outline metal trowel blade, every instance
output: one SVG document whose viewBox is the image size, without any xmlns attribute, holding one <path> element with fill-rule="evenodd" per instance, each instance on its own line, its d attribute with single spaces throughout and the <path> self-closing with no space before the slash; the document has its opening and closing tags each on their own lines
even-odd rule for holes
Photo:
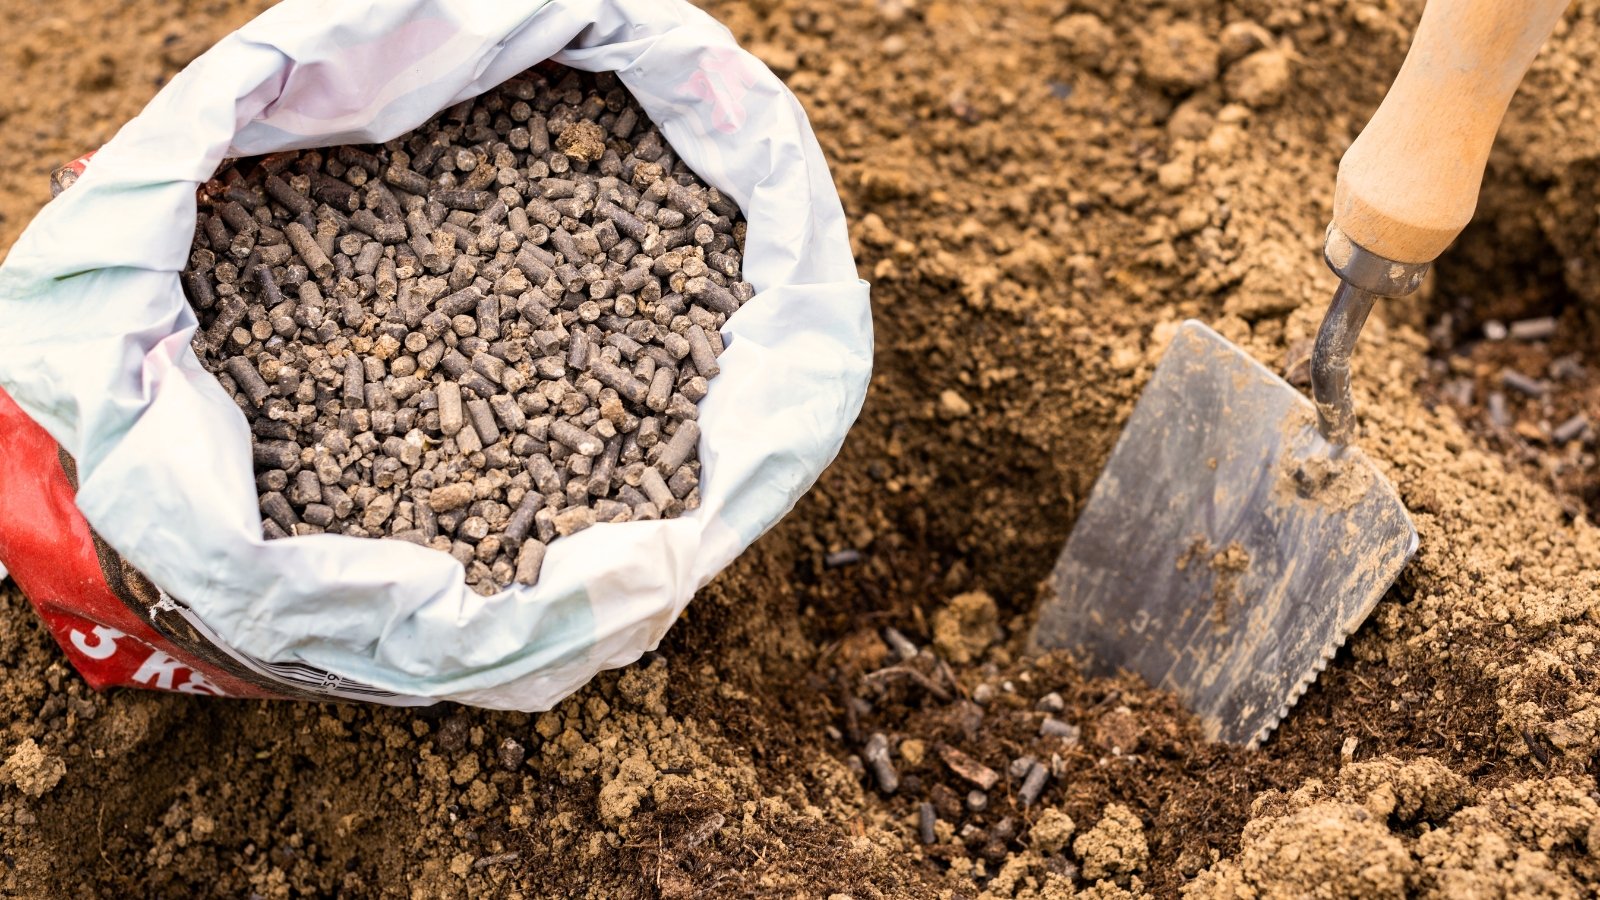
<svg viewBox="0 0 1600 900">
<path fill-rule="evenodd" d="M 1359 448 L 1333 446 L 1319 434 L 1313 405 L 1294 388 L 1206 326 L 1191 320 L 1182 325 L 1141 396 L 1058 561 L 1032 638 L 1035 648 L 1082 650 L 1096 674 L 1127 669 L 1178 695 L 1200 718 L 1208 739 L 1255 746 L 1267 737 L 1395 580 L 1417 547 L 1417 534 L 1395 490 Z"/>
</svg>

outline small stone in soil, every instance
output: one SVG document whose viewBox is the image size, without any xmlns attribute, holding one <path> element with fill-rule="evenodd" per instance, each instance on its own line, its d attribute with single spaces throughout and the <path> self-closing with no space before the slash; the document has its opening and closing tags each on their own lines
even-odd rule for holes
<svg viewBox="0 0 1600 900">
<path fill-rule="evenodd" d="M 1483 325 L 1483 333 L 1485 338 L 1491 341 L 1500 341 L 1505 339 L 1508 334 L 1508 330 L 1504 323 L 1497 320 L 1488 320 Z"/>
<path fill-rule="evenodd" d="M 986 705 L 993 700 L 996 692 L 993 685 L 986 683 L 982 683 L 974 688 L 971 696 L 973 701 L 981 705 Z"/>
<path fill-rule="evenodd" d="M 1058 692 L 1052 692 L 1043 696 L 1037 701 L 1036 706 L 1038 710 L 1053 714 L 1061 712 L 1065 707 L 1064 700 Z"/>
<path fill-rule="evenodd" d="M 526 752 L 523 746 L 514 739 L 508 737 L 501 744 L 498 751 L 499 761 L 505 771 L 516 771 L 521 765 L 525 758 Z"/>
</svg>

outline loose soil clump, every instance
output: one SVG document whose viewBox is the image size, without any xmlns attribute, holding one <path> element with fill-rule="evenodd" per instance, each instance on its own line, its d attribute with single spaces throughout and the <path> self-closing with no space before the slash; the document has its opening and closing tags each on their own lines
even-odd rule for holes
<svg viewBox="0 0 1600 900">
<path fill-rule="evenodd" d="M 1037 592 L 1154 364 L 1181 320 L 1197 316 L 1293 381 L 1303 381 L 1310 340 L 1335 282 L 1318 257 L 1338 159 L 1380 100 L 1405 51 L 1420 2 L 1014 2 L 764 0 L 707 4 L 805 103 L 843 194 L 862 276 L 873 282 L 879 353 L 869 402 L 837 461 L 791 515 L 699 595 L 656 653 L 539 715 L 217 701 L 126 692 L 95 696 L 65 665 L 14 590 L 0 590 L 0 758 L 21 760 L 0 788 L 0 886 L 25 895 L 227 895 L 967 898 L 1589 895 L 1600 882 L 1600 810 L 1593 798 L 1600 757 L 1600 540 L 1593 526 L 1588 438 L 1553 433 L 1580 410 L 1596 421 L 1592 328 L 1597 4 L 1576 3 L 1511 108 L 1475 224 L 1417 299 L 1382 304 L 1357 351 L 1354 378 L 1364 449 L 1383 466 L 1415 518 L 1422 546 L 1401 580 L 1259 753 L 1206 744 L 1175 701 L 1127 679 L 1084 679 L 1066 658 L 1021 656 Z M 48 18 L 3 0 L 19 26 L 4 51 L 18 86 L 0 99 L 3 147 L 24 163 L 0 173 L 0 243 L 45 200 L 49 168 L 97 145 L 188 58 L 261 7 L 247 2 L 55 9 Z M 1504 391 L 1510 438 L 1482 425 L 1488 389 Z M 1549 338 L 1510 338 L 1508 323 L 1551 315 L 1559 326 Z M 895 771 L 893 792 L 863 758 L 870 741 Z M 1542 398 L 1513 387 L 1504 368 L 1551 385 Z M 1489 318 L 1508 324 L 1506 341 L 1479 339 Z"/>
</svg>

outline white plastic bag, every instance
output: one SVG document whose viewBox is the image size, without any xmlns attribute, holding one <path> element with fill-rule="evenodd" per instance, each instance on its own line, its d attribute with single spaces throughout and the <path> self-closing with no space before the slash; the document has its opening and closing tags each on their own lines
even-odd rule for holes
<svg viewBox="0 0 1600 900">
<path fill-rule="evenodd" d="M 97 533 L 164 593 L 159 608 L 181 615 L 252 669 L 333 694 L 398 703 L 445 699 L 498 708 L 547 709 L 602 669 L 627 664 L 655 646 L 695 592 L 791 508 L 836 453 L 865 396 L 872 344 L 867 285 L 856 277 L 840 203 L 810 127 L 794 96 L 715 21 L 680 0 L 398 0 L 362 5 L 287 0 L 221 42 L 182 72 L 95 157 L 84 176 L 33 221 L 0 271 L 0 385 L 78 461 L 78 506 Z M 599 525 L 552 544 L 539 583 L 484 598 L 465 588 L 462 566 L 445 554 L 401 542 L 322 535 L 263 541 L 245 419 L 189 348 L 196 321 L 178 284 L 196 221 L 195 189 L 226 158 L 317 146 L 384 141 L 548 58 L 580 70 L 615 70 L 686 163 L 746 212 L 745 276 L 759 293 L 724 326 L 726 353 L 701 409 L 702 504 L 678 520 Z"/>
</svg>

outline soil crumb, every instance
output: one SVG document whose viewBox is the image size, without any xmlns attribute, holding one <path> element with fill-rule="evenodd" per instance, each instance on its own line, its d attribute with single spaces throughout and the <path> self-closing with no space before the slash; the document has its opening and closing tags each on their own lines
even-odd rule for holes
<svg viewBox="0 0 1600 900">
<path fill-rule="evenodd" d="M 934 643 L 951 663 L 964 664 L 976 661 L 999 636 L 997 607 L 993 597 L 981 590 L 957 595 L 942 609 L 935 613 L 933 619 Z"/>
<path fill-rule="evenodd" d="M 32 738 L 22 740 L 0 767 L 0 783 L 10 784 L 27 796 L 37 798 L 47 793 L 57 785 L 66 773 L 66 764 L 59 758 L 45 753 Z"/>
</svg>

